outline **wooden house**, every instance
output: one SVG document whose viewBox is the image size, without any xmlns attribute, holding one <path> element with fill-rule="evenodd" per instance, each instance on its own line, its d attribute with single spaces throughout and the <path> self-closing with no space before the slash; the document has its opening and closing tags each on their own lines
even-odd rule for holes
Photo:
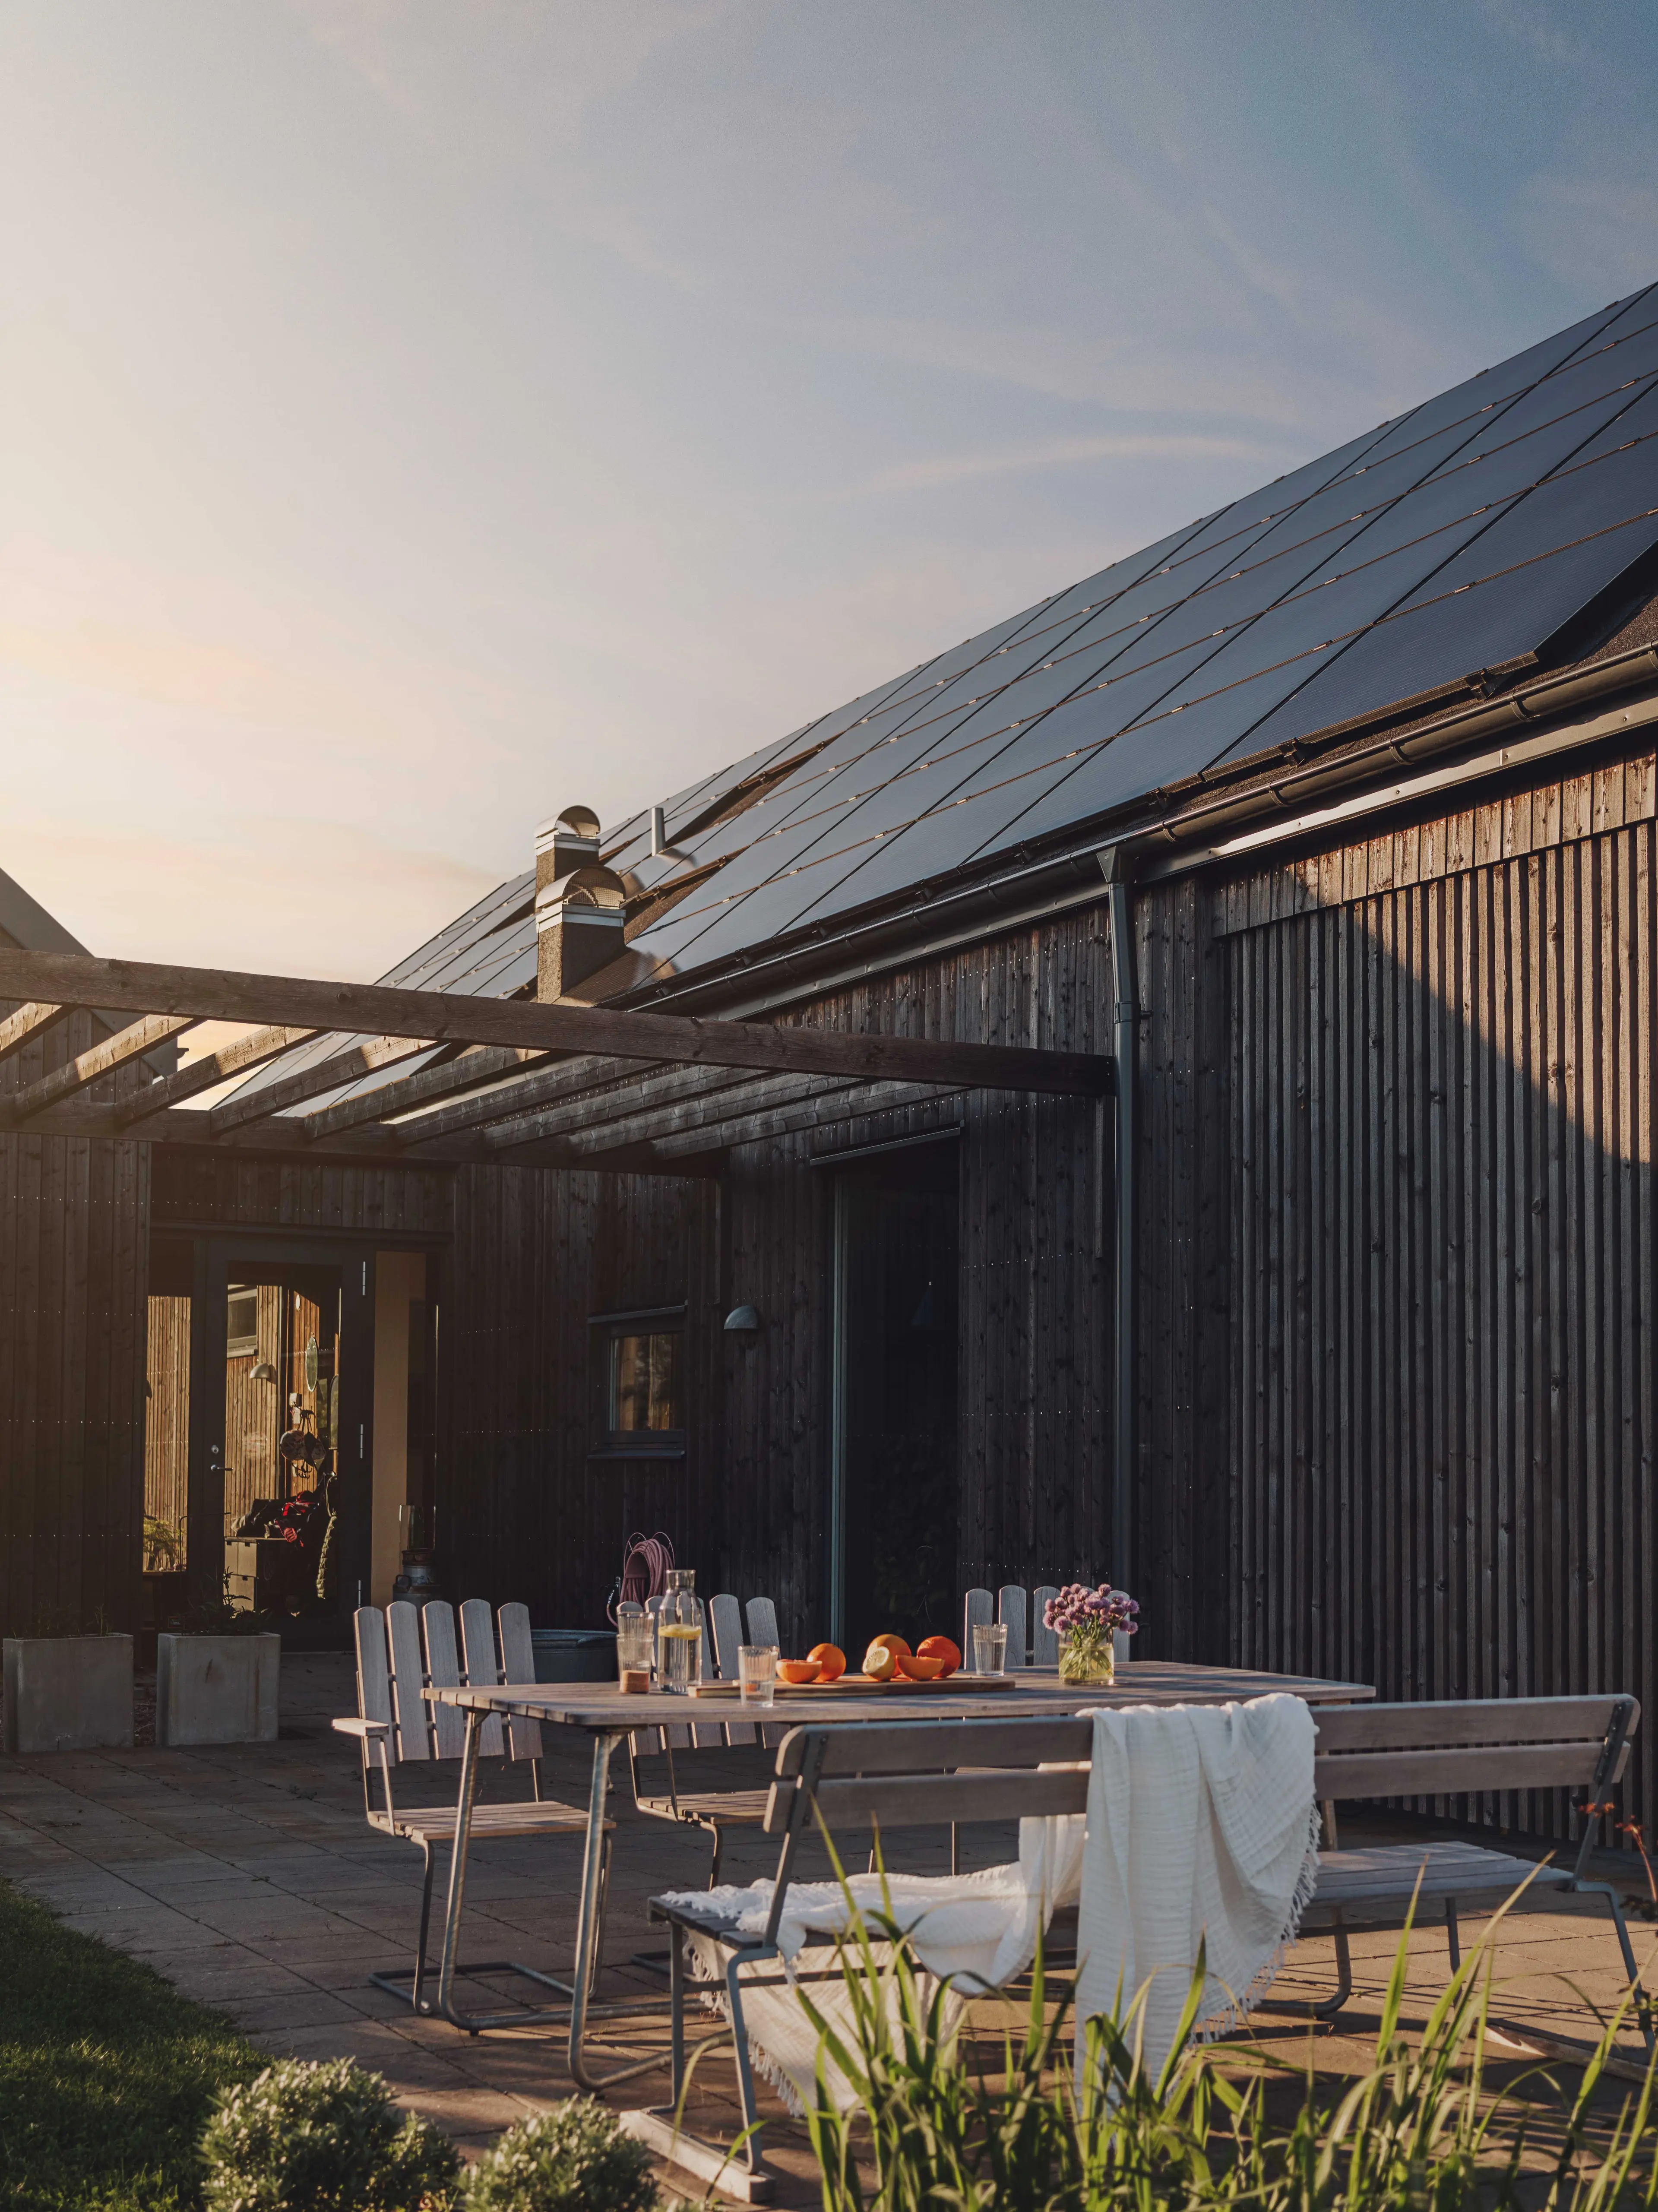
<svg viewBox="0 0 1658 2212">
<path fill-rule="evenodd" d="M 572 803 L 537 835 L 533 863 L 371 988 L 0 951 L 2 1102 L 0 1604 L 142 1613 L 141 1504 L 180 1495 L 185 1583 L 215 1598 L 252 1498 L 331 1492 L 331 1560 L 288 1590 L 293 1636 L 338 1638 L 357 1590 L 382 1599 L 414 1534 L 451 1595 L 523 1598 L 547 1626 L 598 1624 L 629 1531 L 663 1529 L 709 1586 L 774 1595 L 788 1641 L 949 1622 L 965 1584 L 1110 1576 L 1141 1598 L 1145 1653 L 1357 1676 L 1396 1698 L 1627 1688 L 1654 1700 L 1655 1217 L 1652 1194 L 1658 709 L 1658 291 L 1610 307 L 607 830 Z M 216 1061 L 141 1082 L 119 1043 L 210 1015 L 264 1025 Z M 84 1066 L 41 1008 L 95 1001 L 149 1018 Z M 105 1468 L 95 1514 L 62 1439 L 75 1422 Z M 64 1283 L 107 1336 L 73 1366 Z"/>
</svg>

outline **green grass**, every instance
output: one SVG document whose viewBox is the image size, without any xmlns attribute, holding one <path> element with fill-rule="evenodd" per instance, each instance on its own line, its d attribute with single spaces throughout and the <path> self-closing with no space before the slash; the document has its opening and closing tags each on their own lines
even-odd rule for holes
<svg viewBox="0 0 1658 2212">
<path fill-rule="evenodd" d="M 223 2085 L 249 2077 L 265 2063 L 224 2016 L 182 1997 L 154 1971 L 64 1927 L 40 1905 L 0 1883 L 0 2207 L 9 2212 L 169 2212 L 200 2203 L 197 2143 L 214 2096 Z"/>
</svg>

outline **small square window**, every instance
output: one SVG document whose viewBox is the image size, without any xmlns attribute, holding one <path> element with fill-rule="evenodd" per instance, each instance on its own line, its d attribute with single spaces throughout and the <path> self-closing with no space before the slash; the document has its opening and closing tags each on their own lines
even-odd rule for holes
<svg viewBox="0 0 1658 2212">
<path fill-rule="evenodd" d="M 252 1355 L 258 1352 L 257 1289 L 232 1286 L 228 1292 L 227 1305 L 227 1356 L 232 1358 Z"/>
<path fill-rule="evenodd" d="M 683 1309 L 595 1316 L 594 1328 L 603 1332 L 595 1346 L 602 1386 L 599 1448 L 604 1453 L 632 1455 L 679 1455 L 683 1450 L 685 1427 L 683 1397 Z"/>
</svg>

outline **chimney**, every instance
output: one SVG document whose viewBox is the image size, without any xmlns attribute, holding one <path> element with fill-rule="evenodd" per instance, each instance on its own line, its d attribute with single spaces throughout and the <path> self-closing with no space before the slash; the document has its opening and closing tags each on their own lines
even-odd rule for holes
<svg viewBox="0 0 1658 2212">
<path fill-rule="evenodd" d="M 597 862 L 599 823 L 588 809 L 571 806 L 537 831 L 535 911 L 538 957 L 537 999 L 544 1002 L 561 999 L 618 956 L 624 948 L 625 893 L 619 878 Z"/>
</svg>

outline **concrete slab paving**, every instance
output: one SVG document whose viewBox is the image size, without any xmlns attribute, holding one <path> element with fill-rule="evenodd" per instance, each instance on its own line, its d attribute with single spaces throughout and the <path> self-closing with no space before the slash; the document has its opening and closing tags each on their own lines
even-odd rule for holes
<svg viewBox="0 0 1658 2212">
<path fill-rule="evenodd" d="M 273 2055 L 349 2056 L 384 2074 L 402 2102 L 431 2114 L 468 2150 L 479 2148 L 511 2120 L 569 2094 L 562 2032 L 513 2030 L 472 2038 L 424 2018 L 367 1980 L 369 1970 L 412 1963 L 421 1875 L 419 1852 L 367 1828 L 355 1748 L 326 1725 L 354 1701 L 350 1662 L 344 1655 L 288 1656 L 282 1668 L 283 1739 L 273 1744 L 72 1753 L 0 1761 L 0 1872 L 80 1929 L 154 1964 L 187 1994 L 221 2008 Z M 1551 1896 L 1515 1908 L 1497 1934 L 1498 2010 L 1520 2024 L 1588 2039 L 1595 2027 L 1585 2004 L 1610 2008 L 1622 1991 L 1621 1966 L 1603 1905 Z M 465 1950 L 471 1956 L 516 1957 L 546 1972 L 568 1968 L 574 1951 L 579 1844 L 561 1838 L 477 1844 L 470 1864 Z M 1339 2025 L 1309 2035 L 1303 2005 L 1334 1986 L 1333 1948 L 1327 1935 L 1310 1937 L 1293 1952 L 1274 1993 L 1284 2012 L 1255 2016 L 1252 2039 L 1280 2053 L 1311 2050 L 1320 2073 L 1333 2078 L 1364 2062 L 1398 1942 L 1396 1931 L 1361 1927 L 1351 1933 L 1355 1996 Z M 663 1946 L 643 1909 L 650 1894 L 706 1881 L 707 1839 L 634 1812 L 622 1771 L 612 1807 L 618 1820 L 604 1995 L 633 2002 L 664 1994 L 664 1981 L 629 1962 L 634 1952 Z M 610 2095 L 615 2106 L 663 2101 L 667 2094 L 665 2015 L 643 2009 L 606 2027 L 599 2063 L 660 2051 L 661 2068 Z M 786 2210 L 820 2201 L 806 2135 L 767 2096 L 768 2155 L 784 2179 L 778 2202 Z M 713 2057 L 697 2070 L 690 2118 L 698 2133 L 731 2139 L 738 2115 L 729 2057 Z M 1442 1923 L 1418 1929 L 1409 1946 L 1409 2020 L 1418 2025 L 1443 1984 L 1447 1956 Z M 585 1804 L 589 1760 L 585 1741 L 550 1729 L 544 1786 L 568 1803 Z M 751 1831 L 727 1844 L 726 1879 L 771 1872 L 775 1846 Z M 910 1839 L 902 1863 L 926 1872 L 944 1870 L 948 1843 L 942 1834 Z M 969 1838 L 971 1865 L 1013 1856 L 1012 1823 Z M 408 1802 L 451 1802 L 452 1771 L 421 1773 Z M 1658 1927 L 1636 1925 L 1637 1958 L 1658 1948 Z M 1464 1946 L 1476 1941 L 1487 1916 L 1463 1909 Z M 499 1796 L 528 1793 L 511 1777 L 489 1785 Z M 511 2001 L 503 1982 L 479 2002 Z M 1370 1837 L 1350 1820 L 1343 1841 Z M 1632 1893 L 1637 1877 L 1615 1861 Z"/>
</svg>

